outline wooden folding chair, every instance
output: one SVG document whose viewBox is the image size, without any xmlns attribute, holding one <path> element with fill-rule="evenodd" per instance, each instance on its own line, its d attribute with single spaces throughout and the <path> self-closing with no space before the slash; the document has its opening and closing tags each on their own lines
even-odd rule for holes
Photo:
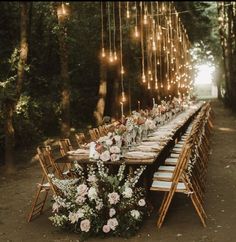
<svg viewBox="0 0 236 242">
<path fill-rule="evenodd" d="M 70 140 L 67 138 L 65 139 L 61 139 L 59 140 L 60 152 L 62 156 L 68 155 L 67 154 L 67 152 L 70 151 L 74 150 L 74 149 L 71 144 Z M 70 171 L 72 168 L 72 164 L 70 163 L 65 163 L 61 169 L 60 170 L 60 176 L 63 178 L 69 178 L 74 177 Z M 67 167 L 67 171 L 66 169 Z"/>
<path fill-rule="evenodd" d="M 77 133 L 76 135 L 75 133 L 75 138 L 79 148 L 80 146 L 81 148 L 81 145 L 85 143 L 85 139 L 86 141 L 84 133 Z"/>
<path fill-rule="evenodd" d="M 90 129 L 89 132 L 90 136 L 92 141 L 95 141 L 99 139 L 100 138 L 100 134 L 98 128 L 93 128 L 95 129 Z"/>
<path fill-rule="evenodd" d="M 59 176 L 59 172 L 52 162 L 51 151 L 51 150 L 50 146 L 46 146 L 44 147 L 38 147 L 37 150 L 37 157 L 40 163 L 40 164 L 42 171 L 42 177 L 40 181 L 41 182 L 37 184 L 37 189 L 33 200 L 31 210 L 28 217 L 28 222 L 29 222 L 34 218 L 39 215 L 42 214 L 48 195 L 48 194 L 51 190 L 53 194 L 57 194 L 57 190 L 53 183 L 49 174 L 54 174 L 52 175 Z"/>
</svg>

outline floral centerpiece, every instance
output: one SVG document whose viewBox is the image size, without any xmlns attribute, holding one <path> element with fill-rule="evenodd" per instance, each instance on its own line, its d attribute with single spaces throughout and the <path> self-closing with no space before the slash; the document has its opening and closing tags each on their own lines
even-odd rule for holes
<svg viewBox="0 0 236 242">
<path fill-rule="evenodd" d="M 117 134 L 114 131 L 113 133 L 109 132 L 106 136 L 100 137 L 95 143 L 93 147 L 89 147 L 93 149 L 94 149 L 92 156 L 93 159 L 96 160 L 100 160 L 104 162 L 109 161 L 117 161 L 120 159 L 122 142 L 122 136 Z"/>
<path fill-rule="evenodd" d="M 53 204 L 53 215 L 49 218 L 55 226 L 71 230 L 80 233 L 81 237 L 85 238 L 91 235 L 129 236 L 134 234 L 139 229 L 146 214 L 147 205 L 145 199 L 144 189 L 136 186 L 138 181 L 146 166 L 142 166 L 135 171 L 133 176 L 129 176 L 125 179 L 125 165 L 121 165 L 117 174 L 113 175 L 108 173 L 108 169 L 104 166 L 102 162 L 97 162 L 97 167 L 89 166 L 86 177 L 84 172 L 80 166 L 76 166 L 74 172 L 78 175 L 79 179 L 75 180 L 59 180 L 54 177 L 52 179 L 53 183 L 60 190 L 60 195 L 54 197 L 55 202 Z"/>
</svg>

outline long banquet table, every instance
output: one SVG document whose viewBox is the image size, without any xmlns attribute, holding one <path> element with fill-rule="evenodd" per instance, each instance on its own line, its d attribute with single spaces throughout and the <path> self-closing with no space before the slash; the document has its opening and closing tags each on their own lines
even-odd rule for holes
<svg viewBox="0 0 236 242">
<path fill-rule="evenodd" d="M 125 157 L 122 158 L 118 161 L 108 161 L 103 163 L 110 166 L 115 166 L 120 165 L 124 163 L 129 167 L 132 169 L 140 165 L 146 165 L 147 167 L 143 175 L 144 176 L 146 185 L 149 186 L 153 172 L 161 165 L 168 156 L 171 150 L 171 149 L 174 145 L 180 138 L 183 133 L 184 133 L 188 126 L 196 115 L 200 110 L 204 104 L 204 102 L 203 102 L 196 104 L 195 108 L 194 112 L 193 112 L 186 118 L 185 122 L 174 131 L 172 136 L 164 146 L 162 147 L 154 158 L 146 160 L 141 158 L 132 160 L 124 158 Z M 55 159 L 55 163 L 59 164 L 62 163 L 72 163 L 76 161 L 80 164 L 84 164 L 88 165 L 91 164 L 95 164 L 96 162 L 95 160 L 87 159 L 89 158 L 85 159 L 80 155 L 74 155 L 76 154 L 71 155 L 67 154 L 67 155 Z M 175 118 L 169 121 L 170 122 L 175 122 L 173 121 L 177 118 L 175 116 Z M 189 109 L 193 108 L 194 107 L 189 107 Z M 182 114 L 181 113 L 177 115 L 177 116 Z"/>
</svg>

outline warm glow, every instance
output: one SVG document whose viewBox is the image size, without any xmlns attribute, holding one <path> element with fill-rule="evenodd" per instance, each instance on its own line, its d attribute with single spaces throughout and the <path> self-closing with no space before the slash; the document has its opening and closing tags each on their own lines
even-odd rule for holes
<svg viewBox="0 0 236 242">
<path fill-rule="evenodd" d="M 142 82 L 145 83 L 146 83 L 146 78 L 144 72 L 142 75 Z"/>
<path fill-rule="evenodd" d="M 197 71 L 198 69 L 197 75 L 195 79 L 195 84 L 199 85 L 200 84 L 208 84 L 212 83 L 212 76 L 215 70 L 215 67 L 213 65 L 209 64 L 201 64 L 197 66 Z"/>
<path fill-rule="evenodd" d="M 102 57 L 104 58 L 106 56 L 105 51 L 104 47 L 103 49 L 102 47 Z"/>
<path fill-rule="evenodd" d="M 147 15 L 145 13 L 144 18 L 144 22 L 143 22 L 146 26 L 147 22 Z"/>
<path fill-rule="evenodd" d="M 139 27 L 135 26 L 135 33 L 134 34 L 137 39 L 139 36 L 138 28 Z"/>
<path fill-rule="evenodd" d="M 114 55 L 114 59 L 116 62 L 117 58 L 117 54 L 115 50 Z"/>
<path fill-rule="evenodd" d="M 125 73 L 124 68 L 122 65 L 121 70 L 121 74 L 123 75 Z"/>
<path fill-rule="evenodd" d="M 122 102 L 123 102 L 127 101 L 126 100 L 125 94 L 126 93 L 122 92 L 122 100 L 121 98 Z"/>
</svg>

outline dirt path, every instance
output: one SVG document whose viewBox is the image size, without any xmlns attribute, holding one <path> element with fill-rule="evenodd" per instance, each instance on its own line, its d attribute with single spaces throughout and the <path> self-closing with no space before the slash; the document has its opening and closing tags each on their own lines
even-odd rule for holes
<svg viewBox="0 0 236 242">
<path fill-rule="evenodd" d="M 203 228 L 189 200 L 184 196 L 177 196 L 167 216 L 163 227 L 159 230 L 156 229 L 156 213 L 154 212 L 150 218 L 148 218 L 140 232 L 134 237 L 128 240 L 119 238 L 101 239 L 94 238 L 87 240 L 91 242 L 104 241 L 124 241 L 137 242 L 150 241 L 170 242 L 174 241 L 191 242 L 209 242 L 213 241 L 220 242 L 236 241 L 236 116 L 226 109 L 218 102 L 214 102 L 213 105 L 215 113 L 215 122 L 214 133 L 211 138 L 212 142 L 212 153 L 209 163 L 207 181 L 207 189 L 205 201 L 205 205 L 208 216 L 207 228 Z M 77 234 L 67 234 L 54 228 L 48 219 L 50 212 L 46 211 L 41 217 L 28 224 L 26 220 L 30 205 L 30 201 L 35 188 L 35 184 L 39 181 L 40 177 L 38 166 L 32 163 L 29 167 L 20 169 L 17 175 L 8 177 L 1 174 L 0 179 L 0 242 L 12 241 L 16 242 L 35 241 L 62 242 L 79 241 Z"/>
</svg>

